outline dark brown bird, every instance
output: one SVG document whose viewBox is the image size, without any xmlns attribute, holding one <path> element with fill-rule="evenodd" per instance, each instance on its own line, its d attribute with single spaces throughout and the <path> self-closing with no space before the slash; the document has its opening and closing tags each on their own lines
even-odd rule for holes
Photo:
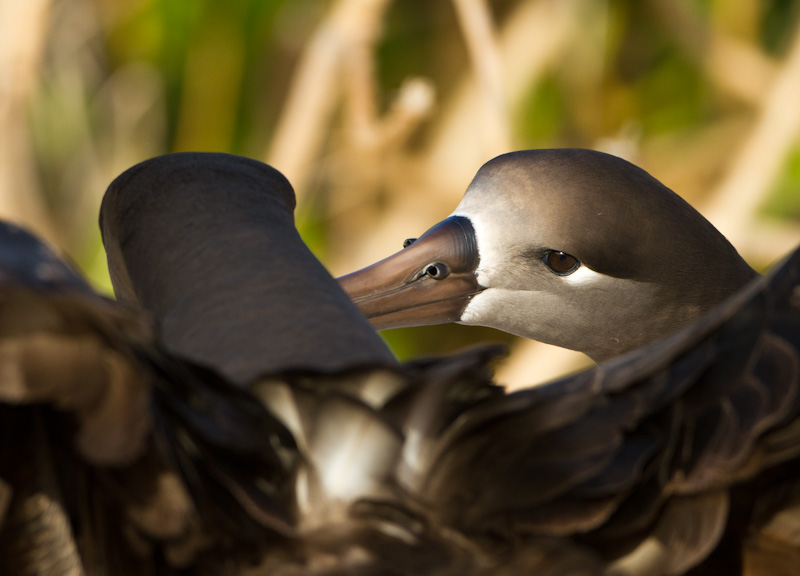
<svg viewBox="0 0 800 576">
<path fill-rule="evenodd" d="M 0 402 L 0 574 L 292 574 L 570 575 L 737 574 L 744 549 L 751 574 L 794 574 L 797 549 L 784 525 L 794 518 L 787 504 L 797 504 L 798 309 L 794 290 L 800 280 L 799 253 L 669 337 L 572 378 L 508 395 L 491 383 L 489 363 L 497 350 L 483 349 L 398 367 L 373 331 L 299 239 L 292 223 L 293 195 L 287 182 L 268 166 L 227 155 L 181 154 L 152 160 L 131 169 L 113 183 L 103 204 L 102 229 L 120 305 L 93 294 L 73 271 L 29 235 L 8 227 L 0 230 L 0 348 L 4 355 Z"/>
</svg>

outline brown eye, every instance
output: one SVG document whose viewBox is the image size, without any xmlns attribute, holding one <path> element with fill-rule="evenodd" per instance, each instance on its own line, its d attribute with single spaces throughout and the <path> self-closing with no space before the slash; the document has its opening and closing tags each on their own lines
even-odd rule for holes
<svg viewBox="0 0 800 576">
<path fill-rule="evenodd" d="M 544 263 L 555 273 L 559 275 L 564 276 L 571 274 L 580 266 L 580 262 L 574 257 L 564 252 L 558 251 L 547 251 L 543 258 Z"/>
</svg>

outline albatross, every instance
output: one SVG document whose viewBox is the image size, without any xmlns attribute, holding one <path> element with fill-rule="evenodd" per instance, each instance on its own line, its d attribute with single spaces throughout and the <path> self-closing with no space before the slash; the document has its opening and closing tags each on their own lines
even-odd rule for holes
<svg viewBox="0 0 800 576">
<path fill-rule="evenodd" d="M 583 352 L 596 361 L 603 361 L 656 340 L 696 320 L 742 288 L 757 276 L 730 243 L 688 203 L 640 168 L 615 156 L 583 149 L 523 150 L 502 155 L 481 166 L 455 211 L 400 252 L 366 268 L 340 278 L 343 287 L 377 329 L 455 322 L 496 328 L 512 334 Z"/>
<path fill-rule="evenodd" d="M 101 297 L 36 238 L 10 225 L 0 225 L 0 501 L 0 568 L 4 574 L 341 575 L 640 576 L 691 574 L 795 574 L 798 557 L 793 523 L 798 503 L 798 310 L 795 292 L 800 280 L 799 253 L 666 339 L 619 356 L 592 370 L 541 387 L 507 394 L 491 380 L 492 347 L 398 366 L 370 326 L 300 240 L 292 223 L 294 199 L 290 186 L 274 169 L 242 157 L 214 154 L 178 154 L 150 160 L 123 174 L 111 186 L 103 204 L 102 229 L 119 303 Z"/>
</svg>

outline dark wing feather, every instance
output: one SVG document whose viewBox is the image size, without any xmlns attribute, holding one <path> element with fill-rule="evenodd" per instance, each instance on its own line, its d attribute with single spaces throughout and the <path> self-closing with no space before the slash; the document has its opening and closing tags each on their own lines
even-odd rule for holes
<svg viewBox="0 0 800 576">
<path fill-rule="evenodd" d="M 800 254 L 677 335 L 584 373 L 546 386 L 507 395 L 490 380 L 494 349 L 473 350 L 448 359 L 421 361 L 401 369 L 368 367 L 332 374 L 298 373 L 273 375 L 254 384 L 251 393 L 232 386 L 214 372 L 162 354 L 138 315 L 93 294 L 73 271 L 24 235 L 16 246 L 0 226 L 0 538 L 0 567 L 4 573 L 235 574 L 390 574 L 574 576 L 737 573 L 744 540 L 746 565 L 756 574 L 781 574 L 796 559 L 800 428 L 798 406 L 800 315 L 794 294 L 800 278 Z"/>
<path fill-rule="evenodd" d="M 0 527 L 0 574 L 167 574 L 195 563 L 201 554 L 226 553 L 234 563 L 249 543 L 259 547 L 275 536 L 275 530 L 290 532 L 293 522 L 293 488 L 296 451 L 291 434 L 255 400 L 210 371 L 167 356 L 154 347 L 149 327 L 139 314 L 93 293 L 78 274 L 36 239 L 14 226 L 0 224 Z"/>
<path fill-rule="evenodd" d="M 521 391 L 467 408 L 433 443 L 418 485 L 424 500 L 436 508 L 440 521 L 470 534 L 490 533 L 530 537 L 563 536 L 594 546 L 611 562 L 654 561 L 667 573 L 682 573 L 703 560 L 722 538 L 727 526 L 729 488 L 755 480 L 798 457 L 798 354 L 800 343 L 796 290 L 800 276 L 800 250 L 773 271 L 686 329 L 662 341 L 580 375 L 539 388 Z"/>
<path fill-rule="evenodd" d="M 154 415 L 154 433 L 163 451 L 181 474 L 199 510 L 217 531 L 241 542 L 258 540 L 260 526 L 285 534 L 292 532 L 294 515 L 294 472 L 298 455 L 295 442 L 289 430 L 248 393 L 236 388 L 213 371 L 159 354 L 148 353 L 141 363 L 150 369 L 153 385 L 151 409 Z"/>
</svg>

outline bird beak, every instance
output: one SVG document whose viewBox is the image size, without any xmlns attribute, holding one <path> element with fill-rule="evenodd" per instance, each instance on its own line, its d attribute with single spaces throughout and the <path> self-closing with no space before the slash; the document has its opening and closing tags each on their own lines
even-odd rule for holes
<svg viewBox="0 0 800 576">
<path fill-rule="evenodd" d="M 439 223 L 398 253 L 363 269 L 337 279 L 342 287 L 376 329 L 382 329 L 456 322 L 473 296 L 484 289 L 478 283 L 475 272 L 479 261 L 474 230 L 468 218 L 453 216 Z"/>
</svg>

